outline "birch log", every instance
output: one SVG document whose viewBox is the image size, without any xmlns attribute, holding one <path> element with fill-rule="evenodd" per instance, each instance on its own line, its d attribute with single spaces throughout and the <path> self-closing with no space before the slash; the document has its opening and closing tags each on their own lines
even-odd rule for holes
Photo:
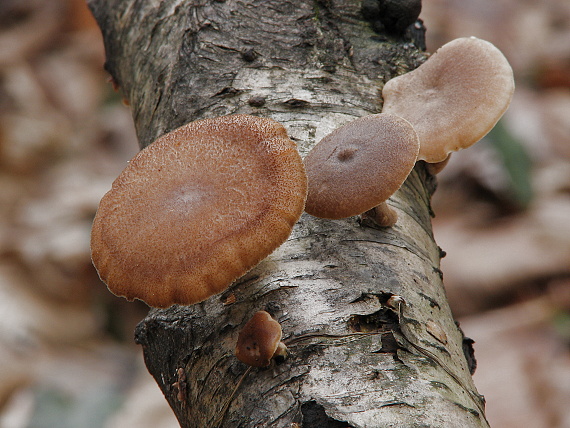
<svg viewBox="0 0 570 428">
<path fill-rule="evenodd" d="M 432 236 L 430 199 L 436 183 L 419 163 L 401 189 L 388 202 L 398 212 L 399 220 L 393 228 L 377 229 L 353 219 L 331 221 L 303 215 L 288 241 L 225 292 L 191 307 L 175 306 L 165 310 L 152 310 L 136 329 L 135 338 L 142 347 L 147 365 L 183 427 L 486 427 L 483 398 L 477 394 L 463 348 L 465 339 L 456 325 L 446 299 L 439 262 L 442 253 Z M 323 136 L 344 123 L 381 110 L 381 89 L 386 80 L 415 68 L 425 60 L 423 23 L 419 20 L 403 33 L 383 34 L 382 26 L 370 24 L 371 12 L 355 0 L 195 0 L 89 0 L 89 4 L 101 28 L 107 53 L 106 68 L 130 104 L 141 148 L 151 143 L 155 138 L 189 121 L 235 113 L 269 116 L 284 125 L 304 156 Z M 266 369 L 249 369 L 235 358 L 233 351 L 240 327 L 258 310 L 268 310 L 281 324 L 290 353 L 286 361 Z"/>
</svg>

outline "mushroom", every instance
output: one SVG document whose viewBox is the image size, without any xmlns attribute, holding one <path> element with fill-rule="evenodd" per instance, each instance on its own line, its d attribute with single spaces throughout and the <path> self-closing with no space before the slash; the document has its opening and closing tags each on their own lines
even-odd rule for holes
<svg viewBox="0 0 570 428">
<path fill-rule="evenodd" d="M 244 115 L 233 115 L 189 123 L 161 137 L 137 154 L 114 182 L 110 191 L 102 198 L 93 223 L 91 242 L 92 260 L 101 278 L 112 292 L 129 300 L 139 299 L 154 307 L 167 307 L 173 304 L 191 304 L 199 302 L 226 289 L 233 281 L 247 272 L 286 240 L 303 210 L 307 185 L 303 164 L 294 142 L 289 139 L 283 126 L 270 119 Z"/>
<path fill-rule="evenodd" d="M 243 327 L 239 334 L 235 350 L 235 354 L 238 359 L 244 363 L 254 367 L 265 367 L 269 366 L 273 358 L 285 358 L 287 353 L 287 348 L 281 340 L 282 336 L 282 330 L 280 325 L 267 311 L 258 311 L 252 317 Z"/>
<path fill-rule="evenodd" d="M 456 39 L 446 44 L 439 49 L 422 65 L 413 71 L 389 80 L 384 87 L 382 93 L 384 99 L 383 112 L 395 114 L 408 120 L 417 132 L 421 145 L 418 159 L 431 163 L 437 163 L 445 160 L 450 152 L 469 147 L 478 141 L 490 131 L 509 106 L 514 90 L 513 71 L 504 55 L 491 43 L 474 37 Z"/>
<path fill-rule="evenodd" d="M 405 120 L 392 114 L 380 113 L 359 118 L 344 125 L 323 138 L 309 153 L 304 160 L 308 178 L 308 193 L 305 211 L 314 216 L 330 219 L 339 219 L 365 213 L 366 217 L 372 218 L 379 226 L 391 226 L 397 221 L 397 214 L 384 202 L 400 188 L 414 166 L 420 145 L 413 127 Z"/>
</svg>

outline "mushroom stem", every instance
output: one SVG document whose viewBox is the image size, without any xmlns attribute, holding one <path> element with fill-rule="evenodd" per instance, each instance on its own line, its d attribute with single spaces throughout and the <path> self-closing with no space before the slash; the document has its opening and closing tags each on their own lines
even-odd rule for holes
<svg viewBox="0 0 570 428">
<path fill-rule="evenodd" d="M 288 353 L 288 349 L 286 345 L 282 342 L 279 342 L 278 346 L 273 355 L 272 359 L 273 359 L 277 362 L 281 362 L 285 360 L 287 357 Z"/>
<path fill-rule="evenodd" d="M 427 163 L 426 161 L 426 168 L 429 174 L 434 175 L 436 175 L 440 173 L 447 165 L 450 159 L 451 155 L 451 154 L 452 153 L 448 154 L 446 158 L 442 161 L 434 163 Z"/>
<path fill-rule="evenodd" d="M 384 202 L 383 202 L 375 207 L 361 214 L 362 220 L 369 220 L 379 226 L 384 227 L 391 227 L 396 223 L 398 218 L 397 213 Z"/>
</svg>

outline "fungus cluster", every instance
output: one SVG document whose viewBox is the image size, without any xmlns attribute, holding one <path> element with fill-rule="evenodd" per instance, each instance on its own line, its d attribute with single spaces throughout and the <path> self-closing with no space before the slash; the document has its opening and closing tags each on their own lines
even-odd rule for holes
<svg viewBox="0 0 570 428">
<path fill-rule="evenodd" d="M 490 43 L 474 38 L 461 38 L 446 44 L 414 71 L 390 80 L 383 88 L 384 105 L 382 113 L 359 118 L 337 129 L 322 139 L 302 161 L 294 143 L 289 139 L 283 126 L 273 120 L 246 115 L 233 115 L 191 122 L 161 137 L 134 157 L 101 201 L 93 225 L 91 241 L 92 260 L 101 278 L 112 292 L 129 300 L 139 299 L 154 307 L 197 303 L 224 290 L 235 280 L 247 272 L 286 240 L 303 210 L 317 217 L 336 219 L 362 214 L 382 226 L 393 226 L 398 216 L 385 201 L 400 188 L 419 159 L 441 168 L 449 158 L 450 152 L 471 146 L 490 131 L 508 107 L 514 90 L 513 72 L 503 54 Z M 255 313 L 239 334 L 235 352 L 238 360 L 255 367 L 268 367 L 274 358 L 287 355 L 280 325 L 264 310 Z"/>
<path fill-rule="evenodd" d="M 303 164 L 294 142 L 289 139 L 283 126 L 273 120 L 245 115 L 232 115 L 189 123 L 163 136 L 137 154 L 114 182 L 111 189 L 102 199 L 93 223 L 91 243 L 92 260 L 101 278 L 112 292 L 129 300 L 139 299 L 154 307 L 167 307 L 173 304 L 194 304 L 226 289 L 233 281 L 247 272 L 286 240 L 303 210 L 307 185 Z"/>
<path fill-rule="evenodd" d="M 434 174 L 444 167 L 451 152 L 468 147 L 483 138 L 494 126 L 509 106 L 514 90 L 513 72 L 504 55 L 491 43 L 473 37 L 457 39 L 443 46 L 417 69 L 388 81 L 382 91 L 384 102 L 382 113 L 357 119 L 337 129 L 322 139 L 305 158 L 308 183 L 307 212 L 318 217 L 336 219 L 361 214 L 382 226 L 392 226 L 397 220 L 396 212 L 387 208 L 385 202 L 403 183 L 417 160 L 422 160 L 431 165 L 430 170 Z"/>
</svg>

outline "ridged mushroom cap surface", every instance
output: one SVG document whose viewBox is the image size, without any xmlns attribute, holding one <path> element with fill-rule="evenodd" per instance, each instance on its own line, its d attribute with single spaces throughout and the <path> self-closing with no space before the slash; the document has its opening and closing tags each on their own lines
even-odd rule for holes
<svg viewBox="0 0 570 428">
<path fill-rule="evenodd" d="M 277 349 L 282 337 L 282 330 L 280 324 L 275 320 L 271 316 L 267 311 L 258 311 L 252 317 L 243 327 L 238 336 L 235 352 L 237 358 L 246 364 L 256 367 L 266 367 L 270 365 L 271 360 Z"/>
<path fill-rule="evenodd" d="M 248 271 L 286 240 L 302 212 L 306 195 L 306 177 L 301 159 L 294 142 L 289 139 L 283 126 L 273 120 L 245 115 L 232 115 L 189 123 L 161 137 L 137 154 L 114 182 L 111 189 L 101 200 L 93 225 L 91 242 L 92 258 L 101 278 L 112 292 L 129 300 L 139 299 L 154 307 L 167 307 L 173 304 L 190 304 L 199 302 L 226 289 L 233 281 Z"/>
<path fill-rule="evenodd" d="M 421 146 L 418 159 L 433 163 L 444 161 L 450 152 L 469 147 L 485 136 L 494 126 L 509 106 L 514 90 L 514 79 L 512 69 L 504 55 L 492 43 L 473 37 L 455 39 L 436 51 L 426 62 L 416 69 L 388 81 L 382 91 L 384 102 L 382 111 L 403 117 L 410 122 L 418 134 Z"/>
<path fill-rule="evenodd" d="M 400 188 L 415 164 L 419 148 L 418 138 L 414 130 L 407 121 L 394 115 L 382 113 L 359 118 L 342 126 L 323 138 L 309 153 L 304 160 L 309 186 L 305 211 L 314 216 L 331 219 L 340 219 L 364 213 L 385 201 Z"/>
</svg>

